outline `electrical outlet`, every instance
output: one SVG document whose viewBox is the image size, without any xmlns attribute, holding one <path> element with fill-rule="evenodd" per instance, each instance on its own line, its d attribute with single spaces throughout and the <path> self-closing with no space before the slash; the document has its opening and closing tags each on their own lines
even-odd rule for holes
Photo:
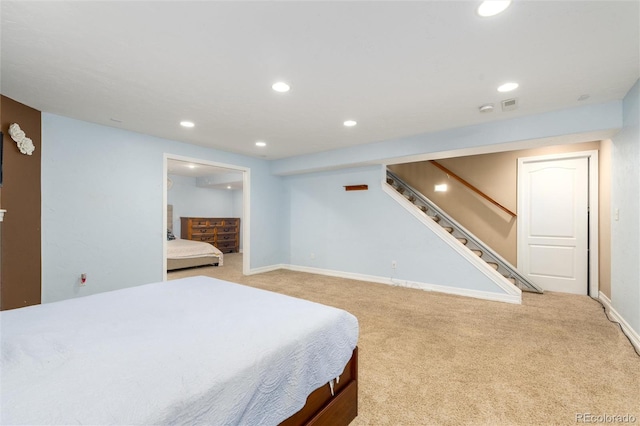
<svg viewBox="0 0 640 426">
<path fill-rule="evenodd" d="M 394 260 L 392 260 L 391 263 L 391 267 L 392 269 L 396 269 L 397 267 L 397 262 Z"/>
<path fill-rule="evenodd" d="M 82 273 L 80 279 L 80 286 L 85 286 L 86 284 L 87 279 L 87 275 L 86 273 Z"/>
</svg>

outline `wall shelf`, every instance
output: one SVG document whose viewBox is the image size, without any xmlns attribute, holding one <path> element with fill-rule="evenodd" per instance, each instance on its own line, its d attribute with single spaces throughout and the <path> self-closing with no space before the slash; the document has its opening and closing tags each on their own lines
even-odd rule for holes
<svg viewBox="0 0 640 426">
<path fill-rule="evenodd" d="M 366 190 L 368 190 L 368 185 L 360 184 L 362 185 L 350 185 L 344 186 L 346 192 L 347 191 Z"/>
</svg>

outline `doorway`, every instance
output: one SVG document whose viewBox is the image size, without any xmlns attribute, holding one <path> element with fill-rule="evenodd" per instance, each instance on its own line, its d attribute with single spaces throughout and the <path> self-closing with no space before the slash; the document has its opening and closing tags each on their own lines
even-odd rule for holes
<svg viewBox="0 0 640 426">
<path fill-rule="evenodd" d="M 518 218 L 517 247 L 518 267 L 522 273 L 545 290 L 587 295 L 598 297 L 598 151 L 588 151 L 548 156 L 519 158 L 518 163 Z"/>
<path fill-rule="evenodd" d="M 240 233 L 242 252 L 243 265 L 242 266 L 243 274 L 248 275 L 250 266 L 250 169 L 245 167 L 216 162 L 200 159 L 165 153 L 163 157 L 163 222 L 162 235 L 166 235 L 167 227 L 167 216 L 168 192 L 170 184 L 169 179 L 169 163 L 181 162 L 211 170 L 221 171 L 225 170 L 235 174 L 241 173 L 242 201 L 242 219 L 240 223 L 241 228 Z M 162 251 L 163 261 L 163 280 L 167 281 L 167 240 L 165 236 L 163 239 L 163 247 Z"/>
</svg>

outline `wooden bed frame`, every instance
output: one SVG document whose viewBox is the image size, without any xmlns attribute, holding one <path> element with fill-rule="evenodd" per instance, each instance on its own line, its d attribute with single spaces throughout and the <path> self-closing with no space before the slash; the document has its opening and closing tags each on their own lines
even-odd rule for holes
<svg viewBox="0 0 640 426">
<path fill-rule="evenodd" d="M 335 396 L 332 396 L 329 385 L 325 385 L 317 389 L 308 396 L 305 406 L 301 410 L 281 423 L 280 426 L 296 426 L 300 425 L 311 426 L 347 426 L 357 415 L 357 398 L 358 394 L 357 390 L 358 360 L 358 348 L 356 347 L 351 358 L 340 376 L 340 382 L 334 385 L 334 392 Z"/>
</svg>

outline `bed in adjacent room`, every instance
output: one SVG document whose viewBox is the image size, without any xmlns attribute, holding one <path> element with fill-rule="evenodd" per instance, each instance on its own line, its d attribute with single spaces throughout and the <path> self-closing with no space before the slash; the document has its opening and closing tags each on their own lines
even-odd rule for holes
<svg viewBox="0 0 640 426">
<path fill-rule="evenodd" d="M 209 243 L 175 238 L 167 241 L 167 271 L 197 266 L 212 265 L 223 266 L 223 253 L 218 249 Z"/>
<path fill-rule="evenodd" d="M 199 276 L 146 285 L 2 312 L 0 419 L 1 424 L 97 424 L 246 425 L 307 424 L 319 420 L 320 424 L 347 425 L 357 414 L 357 319 L 346 311 L 283 295 L 211 278 Z"/>
<path fill-rule="evenodd" d="M 167 271 L 200 266 L 223 266 L 223 253 L 216 247 L 209 243 L 176 238 L 173 233 L 173 205 L 167 205 Z"/>
</svg>

